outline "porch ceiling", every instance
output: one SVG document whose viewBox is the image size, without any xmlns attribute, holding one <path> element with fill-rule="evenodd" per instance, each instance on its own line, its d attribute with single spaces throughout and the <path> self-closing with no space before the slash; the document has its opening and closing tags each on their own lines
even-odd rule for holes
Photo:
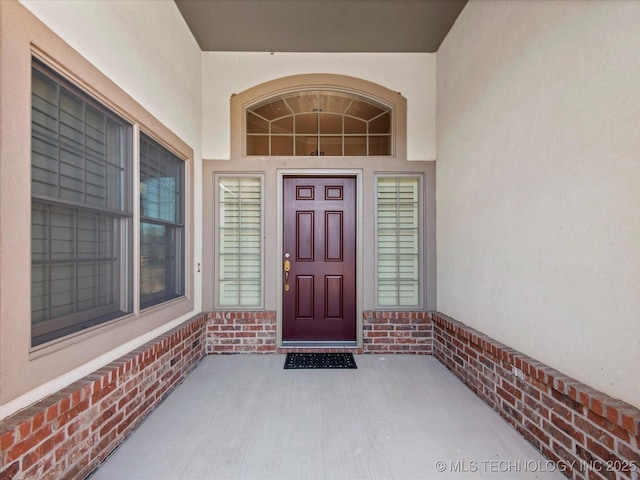
<svg viewBox="0 0 640 480">
<path fill-rule="evenodd" d="M 435 52 L 468 0 L 174 0 L 200 47 L 204 51 L 307 52 Z"/>
</svg>

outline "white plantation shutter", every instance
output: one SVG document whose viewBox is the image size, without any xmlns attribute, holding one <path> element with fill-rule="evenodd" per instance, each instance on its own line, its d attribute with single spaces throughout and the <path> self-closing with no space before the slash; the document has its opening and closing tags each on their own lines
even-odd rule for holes
<svg viewBox="0 0 640 480">
<path fill-rule="evenodd" d="M 219 306 L 258 307 L 262 302 L 262 181 L 261 177 L 232 177 L 220 176 L 218 180 L 219 203 L 218 244 L 218 302 Z"/>
<path fill-rule="evenodd" d="M 420 179 L 416 177 L 377 177 L 377 217 L 376 221 L 377 245 L 376 254 L 377 276 L 377 302 L 378 306 L 416 307 L 421 305 L 421 265 Z"/>
</svg>

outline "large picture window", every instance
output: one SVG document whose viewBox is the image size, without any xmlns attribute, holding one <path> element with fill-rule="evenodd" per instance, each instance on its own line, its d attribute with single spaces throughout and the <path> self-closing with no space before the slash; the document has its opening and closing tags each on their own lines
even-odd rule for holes
<svg viewBox="0 0 640 480">
<path fill-rule="evenodd" d="M 146 135 L 141 133 L 140 142 L 140 299 L 141 309 L 184 295 L 184 246 L 185 242 L 184 221 L 184 198 L 185 193 L 184 180 L 184 162 L 168 150 Z"/>
<path fill-rule="evenodd" d="M 262 259 L 263 237 L 262 176 L 217 176 L 218 205 L 217 246 L 217 302 L 219 307 L 248 307 L 259 308 L 262 304 Z"/>
<path fill-rule="evenodd" d="M 382 176 L 377 178 L 376 228 L 377 304 L 381 307 L 420 307 L 422 302 L 421 244 L 422 246 L 421 205 L 421 182 L 418 176 Z"/>
<path fill-rule="evenodd" d="M 32 345 L 38 345 L 117 317 L 132 311 L 131 286 L 131 230 L 132 212 L 130 191 L 132 127 L 111 111 L 77 89 L 34 59 L 32 70 L 32 129 L 31 180 L 32 202 L 31 237 L 32 252 L 31 266 Z"/>
</svg>

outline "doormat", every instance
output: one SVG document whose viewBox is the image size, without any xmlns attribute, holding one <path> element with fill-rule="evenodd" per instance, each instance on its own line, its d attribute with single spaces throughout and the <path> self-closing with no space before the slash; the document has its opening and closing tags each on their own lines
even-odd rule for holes
<svg viewBox="0 0 640 480">
<path fill-rule="evenodd" d="M 326 369 L 330 368 L 341 369 L 356 369 L 357 367 L 352 353 L 287 353 L 284 369 Z"/>
</svg>

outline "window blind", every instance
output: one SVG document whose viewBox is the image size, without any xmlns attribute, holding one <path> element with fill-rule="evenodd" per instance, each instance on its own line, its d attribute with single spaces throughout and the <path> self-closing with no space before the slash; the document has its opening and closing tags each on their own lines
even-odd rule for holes
<svg viewBox="0 0 640 480">
<path fill-rule="evenodd" d="M 218 250 L 218 302 L 220 306 L 232 306 L 255 307 L 261 305 L 262 299 L 262 180 L 258 177 L 219 177 L 218 182 L 219 197 Z"/>
<path fill-rule="evenodd" d="M 420 246 L 421 242 L 419 177 L 378 177 L 377 182 L 377 217 L 376 221 L 377 241 L 376 259 L 377 269 L 377 303 L 381 306 L 419 306 L 421 302 Z"/>
<path fill-rule="evenodd" d="M 131 126 L 34 60 L 32 71 L 32 144 L 31 167 L 32 213 L 31 225 L 32 235 L 32 344 L 37 345 L 123 314 L 131 310 L 130 295 L 126 287 L 131 270 L 124 264 L 130 245 L 128 233 L 131 214 L 126 185 L 126 176 L 131 164 L 127 149 Z"/>
</svg>

